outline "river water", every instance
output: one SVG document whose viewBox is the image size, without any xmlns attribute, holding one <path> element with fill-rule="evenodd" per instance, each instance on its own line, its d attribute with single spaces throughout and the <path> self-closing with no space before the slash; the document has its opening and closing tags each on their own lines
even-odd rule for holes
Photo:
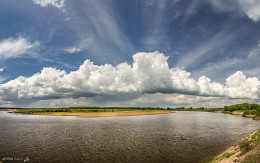
<svg viewBox="0 0 260 163">
<path fill-rule="evenodd" d="M 260 128 L 260 122 L 238 116 L 228 115 L 217 113 L 195 112 L 177 112 L 172 114 L 140 116 L 116 117 L 90 118 L 50 116 L 12 114 L 5 112 L 0 112 L 0 162 L 22 162 L 30 160 L 30 162 L 132 162 L 136 163 L 141 162 L 170 162 L 183 163 L 187 162 L 195 163 L 209 157 L 217 154 L 239 140 L 248 133 Z"/>
</svg>

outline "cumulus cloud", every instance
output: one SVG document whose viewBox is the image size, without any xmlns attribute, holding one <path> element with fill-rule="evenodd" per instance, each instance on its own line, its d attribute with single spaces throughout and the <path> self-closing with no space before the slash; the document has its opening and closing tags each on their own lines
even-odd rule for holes
<svg viewBox="0 0 260 163">
<path fill-rule="evenodd" d="M 191 78 L 191 73 L 179 68 L 170 68 L 167 62 L 168 58 L 163 54 L 156 51 L 148 53 L 140 52 L 133 55 L 133 64 L 123 63 L 115 66 L 108 64 L 98 66 L 89 60 L 87 60 L 80 66 L 78 70 L 67 73 L 65 71 L 53 68 L 44 68 L 41 72 L 37 73 L 30 77 L 25 77 L 21 76 L 6 83 L 0 85 L 0 96 L 2 100 L 9 101 L 16 101 L 30 99 L 42 100 L 47 99 L 79 98 L 80 97 L 111 96 L 129 94 L 155 94 L 153 93 L 170 94 L 179 93 L 189 95 L 193 95 L 205 97 L 221 97 L 236 98 L 259 99 L 260 93 L 260 83 L 259 79 L 255 77 L 251 78 L 247 78 L 243 73 L 239 71 L 227 78 L 225 84 L 215 82 L 205 76 L 200 77 L 198 80 Z"/>
<path fill-rule="evenodd" d="M 214 6 L 214 8 L 220 11 L 238 11 L 246 15 L 247 17 L 256 22 L 260 20 L 260 1 L 258 0 L 209 0 L 208 2 Z"/>
<path fill-rule="evenodd" d="M 12 38 L 10 38 L 0 41 L 0 55 L 1 59 L 3 59 L 14 58 L 22 55 L 28 51 L 28 50 L 34 46 L 34 45 L 29 42 L 26 38 L 20 37 L 16 39 Z"/>
<path fill-rule="evenodd" d="M 37 5 L 41 6 L 42 7 L 52 6 L 57 8 L 59 9 L 63 9 L 64 7 L 65 0 L 33 0 L 33 2 Z"/>
<path fill-rule="evenodd" d="M 240 71 L 237 72 L 226 79 L 226 83 L 225 90 L 227 96 L 233 98 L 244 98 L 259 99 L 260 91 L 260 83 L 259 79 L 255 77 L 251 78 L 252 77 L 246 78 L 246 76 Z"/>
</svg>

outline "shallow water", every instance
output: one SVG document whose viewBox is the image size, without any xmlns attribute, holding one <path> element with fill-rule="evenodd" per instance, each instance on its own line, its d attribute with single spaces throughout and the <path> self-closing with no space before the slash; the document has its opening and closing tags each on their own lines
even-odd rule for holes
<svg viewBox="0 0 260 163">
<path fill-rule="evenodd" d="M 173 114 L 140 116 L 92 118 L 69 117 L 53 116 L 29 115 L 23 115 L 0 112 L 0 158 L 5 162 L 10 162 L 11 158 L 17 162 L 21 162 L 28 157 L 31 162 L 136 162 L 134 163 L 143 162 L 190 162 L 194 163 L 218 153 L 233 144 L 247 134 L 259 128 L 260 128 L 260 123 L 246 118 L 218 113 L 194 112 L 178 112 Z"/>
</svg>

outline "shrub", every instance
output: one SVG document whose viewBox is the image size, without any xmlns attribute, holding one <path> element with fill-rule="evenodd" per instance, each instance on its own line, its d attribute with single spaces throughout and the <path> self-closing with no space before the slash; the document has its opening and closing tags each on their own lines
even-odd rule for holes
<svg viewBox="0 0 260 163">
<path fill-rule="evenodd" d="M 250 142 L 246 140 L 244 140 L 239 143 L 239 147 L 243 152 L 244 153 L 245 153 L 251 150 L 252 148 L 252 146 Z"/>
</svg>

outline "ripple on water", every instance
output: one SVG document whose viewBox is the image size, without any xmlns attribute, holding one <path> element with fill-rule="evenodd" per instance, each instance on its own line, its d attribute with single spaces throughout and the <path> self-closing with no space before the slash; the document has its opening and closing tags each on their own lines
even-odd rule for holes
<svg viewBox="0 0 260 163">
<path fill-rule="evenodd" d="M 28 156 L 33 162 L 126 162 L 197 162 L 202 159 L 213 155 L 226 148 L 250 132 L 259 128 L 260 123 L 252 120 L 236 116 L 214 113 L 190 112 L 179 112 L 171 114 L 161 115 L 118 117 L 96 118 L 64 117 L 9 114 L 0 111 L 0 148 L 0 158 L 9 157 L 19 157 L 24 158 Z"/>
</svg>

